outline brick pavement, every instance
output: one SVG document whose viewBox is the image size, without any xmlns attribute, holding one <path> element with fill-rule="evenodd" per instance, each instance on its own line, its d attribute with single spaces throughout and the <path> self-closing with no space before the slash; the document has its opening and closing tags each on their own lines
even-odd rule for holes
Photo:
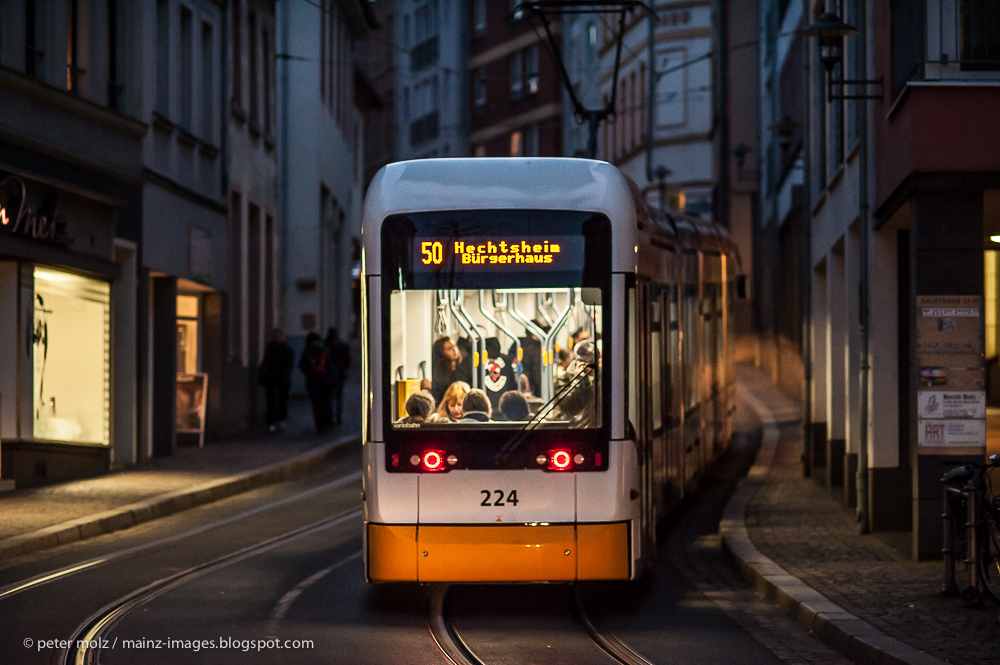
<svg viewBox="0 0 1000 665">
<path fill-rule="evenodd" d="M 859 535 L 854 512 L 810 478 L 803 478 L 801 425 L 795 421 L 799 405 L 771 386 L 765 374 L 750 367 L 739 367 L 739 384 L 771 412 L 770 417 L 779 423 L 773 459 L 745 511 L 745 528 L 755 548 L 773 563 L 858 620 L 852 624 L 845 616 L 843 626 L 854 625 L 861 634 L 871 632 L 865 625 L 887 637 L 867 640 L 873 646 L 899 641 L 916 651 L 896 654 L 888 647 L 858 659 L 867 662 L 932 662 L 933 658 L 959 665 L 1000 662 L 1000 630 L 996 605 L 987 601 L 979 608 L 966 608 L 959 599 L 939 596 L 943 571 L 941 561 L 913 562 L 875 535 Z M 844 651 L 850 648 L 841 633 L 831 633 L 833 643 Z M 753 415 L 749 408 L 740 408 L 741 426 L 746 427 Z M 814 619 L 812 626 L 822 633 Z M 802 610 L 789 607 L 801 616 Z"/>
</svg>

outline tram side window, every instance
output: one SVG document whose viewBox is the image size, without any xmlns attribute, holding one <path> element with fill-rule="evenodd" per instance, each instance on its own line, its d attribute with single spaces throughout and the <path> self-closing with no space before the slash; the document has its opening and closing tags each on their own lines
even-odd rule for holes
<svg viewBox="0 0 1000 665">
<path fill-rule="evenodd" d="M 639 328 L 637 314 L 636 297 L 636 290 L 635 286 L 629 286 L 627 293 L 627 333 L 626 331 L 628 374 L 627 405 L 629 426 L 626 436 L 635 436 L 635 428 L 640 424 L 640 398 L 639 349 L 640 341 L 638 333 Z"/>
<path fill-rule="evenodd" d="M 601 337 L 603 314 L 599 289 L 555 288 L 545 289 L 394 290 L 389 296 L 389 328 L 387 336 L 391 418 L 397 429 L 420 427 L 520 427 L 537 418 L 540 427 L 600 428 L 601 418 L 600 405 Z"/>
</svg>

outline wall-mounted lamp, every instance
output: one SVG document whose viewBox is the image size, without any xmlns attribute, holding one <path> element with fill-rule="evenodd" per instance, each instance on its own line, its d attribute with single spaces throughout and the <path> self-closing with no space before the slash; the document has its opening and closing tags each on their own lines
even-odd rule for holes
<svg viewBox="0 0 1000 665">
<path fill-rule="evenodd" d="M 784 115 L 778 122 L 769 126 L 768 129 L 776 133 L 779 145 L 783 151 L 792 145 L 795 131 L 801 128 L 801 124 L 795 121 L 789 115 Z"/>
<path fill-rule="evenodd" d="M 737 175 L 739 180 L 744 180 L 744 171 L 743 171 L 747 155 L 753 150 L 742 142 L 738 142 L 733 146 L 732 150 L 737 168 Z"/>
<path fill-rule="evenodd" d="M 834 80 L 832 74 L 834 67 L 843 61 L 843 45 L 845 36 L 854 36 L 860 34 L 859 29 L 842 21 L 836 13 L 826 12 L 818 17 L 814 23 L 797 31 L 801 35 L 819 38 L 820 59 L 826 72 L 827 88 L 827 100 L 846 99 L 882 99 L 883 78 L 854 80 L 846 79 Z M 843 93 L 843 86 L 852 85 L 865 86 L 866 91 L 868 85 L 879 85 L 878 95 L 864 94 L 833 94 L 834 85 L 840 85 Z"/>
<path fill-rule="evenodd" d="M 670 169 L 662 165 L 658 165 L 654 171 L 654 175 L 658 183 L 659 201 L 661 212 L 666 212 L 667 205 L 666 194 L 666 179 L 672 172 Z"/>
</svg>

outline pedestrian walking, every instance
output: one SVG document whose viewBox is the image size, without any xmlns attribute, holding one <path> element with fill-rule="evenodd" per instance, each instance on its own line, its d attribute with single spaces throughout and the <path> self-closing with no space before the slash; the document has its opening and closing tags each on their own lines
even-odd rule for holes
<svg viewBox="0 0 1000 665">
<path fill-rule="evenodd" d="M 342 424 L 343 406 L 343 389 L 351 362 L 351 353 L 349 345 L 339 337 L 339 330 L 332 326 L 328 331 L 325 342 L 329 354 L 333 364 L 337 371 L 336 382 L 333 387 L 333 398 L 336 409 L 336 425 Z"/>
<path fill-rule="evenodd" d="M 272 338 L 265 350 L 264 355 L 258 370 L 258 384 L 264 386 L 267 405 L 267 425 L 271 433 L 284 428 L 287 420 L 287 407 L 292 371 L 295 364 L 294 351 L 286 342 L 284 331 L 276 327 L 272 333 Z"/>
<path fill-rule="evenodd" d="M 333 401 L 334 387 L 336 383 L 336 369 L 321 337 L 315 332 L 310 332 L 306 338 L 305 347 L 299 362 L 299 367 L 305 377 L 307 391 L 311 402 L 316 428 L 319 433 L 324 433 L 333 427 Z"/>
</svg>

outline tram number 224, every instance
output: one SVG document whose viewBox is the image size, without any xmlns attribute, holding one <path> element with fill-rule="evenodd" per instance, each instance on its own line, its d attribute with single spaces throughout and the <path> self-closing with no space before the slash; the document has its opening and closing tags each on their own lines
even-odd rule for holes
<svg viewBox="0 0 1000 665">
<path fill-rule="evenodd" d="M 443 260 L 443 247 L 441 242 L 434 242 L 426 241 L 421 243 L 422 263 L 426 265 L 440 265 Z"/>
<path fill-rule="evenodd" d="M 480 505 L 485 507 L 496 506 L 504 506 L 508 504 L 515 506 L 519 503 L 517 496 L 517 490 L 512 490 L 506 494 L 506 500 L 504 491 L 498 489 L 492 491 L 484 489 L 480 491 L 484 498 Z M 496 499 L 491 502 L 495 495 Z"/>
</svg>

